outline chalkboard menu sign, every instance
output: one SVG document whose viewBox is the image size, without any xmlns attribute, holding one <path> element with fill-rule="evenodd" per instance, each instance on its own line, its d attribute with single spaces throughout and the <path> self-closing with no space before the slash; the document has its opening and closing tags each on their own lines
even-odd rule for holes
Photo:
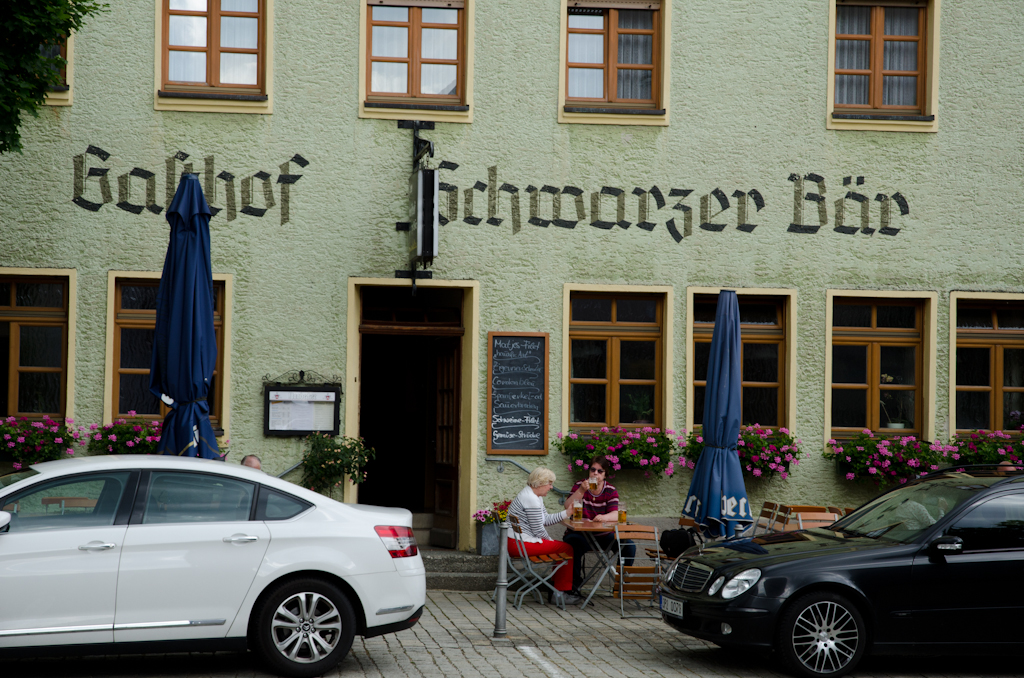
<svg viewBox="0 0 1024 678">
<path fill-rule="evenodd" d="M 488 431 L 487 454 L 513 454 L 546 455 L 548 451 L 547 413 L 548 397 L 548 333 L 535 333 L 489 332 L 488 337 Z"/>
</svg>

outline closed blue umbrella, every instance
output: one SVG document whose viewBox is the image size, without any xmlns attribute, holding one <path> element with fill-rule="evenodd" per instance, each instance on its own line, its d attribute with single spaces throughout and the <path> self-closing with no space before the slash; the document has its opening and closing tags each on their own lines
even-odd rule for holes
<svg viewBox="0 0 1024 678">
<path fill-rule="evenodd" d="M 221 459 L 209 417 L 208 395 L 217 357 L 213 308 L 213 291 L 209 225 L 211 211 L 203 194 L 196 174 L 184 174 L 166 214 L 171 229 L 170 238 L 158 291 L 154 345 L 150 376 L 150 391 L 171 407 L 164 423 L 158 449 L 161 454 Z"/>
<path fill-rule="evenodd" d="M 708 365 L 703 422 L 704 449 L 696 465 L 683 512 L 712 536 L 731 537 L 744 530 L 752 521 L 736 447 L 741 423 L 741 346 L 738 302 L 734 291 L 722 291 L 719 296 Z"/>
</svg>

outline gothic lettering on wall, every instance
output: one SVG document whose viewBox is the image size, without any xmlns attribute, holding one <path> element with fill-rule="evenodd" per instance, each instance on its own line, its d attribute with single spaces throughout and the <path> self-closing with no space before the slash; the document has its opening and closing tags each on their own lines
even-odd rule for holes
<svg viewBox="0 0 1024 678">
<path fill-rule="evenodd" d="M 645 231 L 655 231 L 661 223 L 676 243 L 693 235 L 694 210 L 698 209 L 699 229 L 717 233 L 731 228 L 748 234 L 772 226 L 761 213 L 767 206 L 766 198 L 759 188 L 734 187 L 731 193 L 719 186 L 688 201 L 695 188 L 669 188 L 667 194 L 658 186 L 626 188 L 607 185 L 588 193 L 576 186 L 557 187 L 545 184 L 539 188 L 531 184 L 524 189 L 529 204 L 527 224 L 542 228 L 553 226 L 570 229 L 585 225 L 604 230 L 627 229 L 634 225 Z M 805 174 L 791 173 L 787 179 L 792 185 L 792 218 L 786 229 L 789 233 L 813 235 L 829 225 L 831 212 L 834 232 L 845 235 L 897 235 L 903 229 L 894 225 L 892 220 L 910 213 L 908 200 L 899 192 L 877 193 L 873 199 L 859 188 L 865 184 L 865 176 L 843 177 L 844 192 L 829 202 L 825 176 L 811 172 Z M 486 224 L 494 226 L 510 225 L 513 234 L 520 233 L 521 227 L 519 187 L 499 181 L 497 165 L 487 170 L 487 181 L 476 180 L 472 186 L 461 189 L 463 198 L 462 222 L 478 227 L 485 219 L 475 211 L 474 198 L 487 196 Z M 459 221 L 459 186 L 441 181 L 441 225 Z M 460 165 L 449 161 L 442 161 L 439 170 L 456 171 Z"/>
<path fill-rule="evenodd" d="M 271 210 L 280 205 L 280 225 L 290 221 L 291 187 L 304 175 L 291 173 L 292 162 L 304 169 L 310 162 L 297 153 L 293 157 L 278 166 L 279 172 L 275 181 L 270 173 L 260 170 L 242 175 L 236 186 L 236 175 L 226 171 L 216 172 L 215 156 L 211 155 L 202 159 L 203 188 L 214 218 L 224 211 L 227 222 L 235 220 L 239 213 L 256 217 L 264 217 Z M 145 210 L 159 215 L 172 200 L 182 173 L 200 172 L 185 152 L 179 151 L 164 160 L 164 206 L 156 202 L 157 174 L 144 168 L 135 167 L 117 176 L 117 201 L 115 207 L 137 215 Z M 73 203 L 88 211 L 97 212 L 107 204 L 114 202 L 109 174 L 112 168 L 96 165 L 110 161 L 110 153 L 90 144 L 84 153 L 73 157 Z M 450 203 L 449 208 L 453 212 L 457 206 Z M 274 189 L 275 182 L 278 188 L 277 198 Z"/>
</svg>

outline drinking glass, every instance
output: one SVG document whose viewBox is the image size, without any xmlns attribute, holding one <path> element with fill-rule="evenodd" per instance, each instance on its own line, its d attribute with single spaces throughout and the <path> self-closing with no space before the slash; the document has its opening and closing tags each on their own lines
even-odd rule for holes
<svg viewBox="0 0 1024 678">
<path fill-rule="evenodd" d="M 582 511 L 583 507 L 582 502 L 576 501 L 573 505 L 573 520 L 577 522 L 581 522 L 583 518 Z"/>
<path fill-rule="evenodd" d="M 627 523 L 627 510 L 625 506 L 620 503 L 618 507 L 618 523 L 623 524 Z"/>
</svg>

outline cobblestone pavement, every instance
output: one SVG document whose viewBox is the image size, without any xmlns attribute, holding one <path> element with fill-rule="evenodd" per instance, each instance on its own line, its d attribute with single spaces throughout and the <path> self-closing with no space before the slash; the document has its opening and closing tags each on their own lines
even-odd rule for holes
<svg viewBox="0 0 1024 678">
<path fill-rule="evenodd" d="M 724 650 L 676 632 L 658 619 L 620 619 L 618 606 L 603 598 L 581 611 L 573 605 L 566 612 L 528 600 L 519 611 L 508 608 L 508 641 L 492 643 L 494 608 L 487 593 L 430 591 L 424 616 L 414 629 L 367 640 L 357 638 L 350 655 L 328 676 L 362 678 L 482 676 L 488 678 L 542 677 L 551 678 L 612 678 L 641 676 L 664 677 L 755 677 L 784 675 L 768 657 Z M 252 655 L 233 653 L 197 653 L 141 656 L 0 660 L 0 678 L 42 677 L 83 678 L 117 676 L 148 678 L 263 678 L 268 676 Z M 869 658 L 853 676 L 864 678 L 1006 676 L 1024 676 L 1024 664 L 1017 658 L 931 658 Z"/>
</svg>

